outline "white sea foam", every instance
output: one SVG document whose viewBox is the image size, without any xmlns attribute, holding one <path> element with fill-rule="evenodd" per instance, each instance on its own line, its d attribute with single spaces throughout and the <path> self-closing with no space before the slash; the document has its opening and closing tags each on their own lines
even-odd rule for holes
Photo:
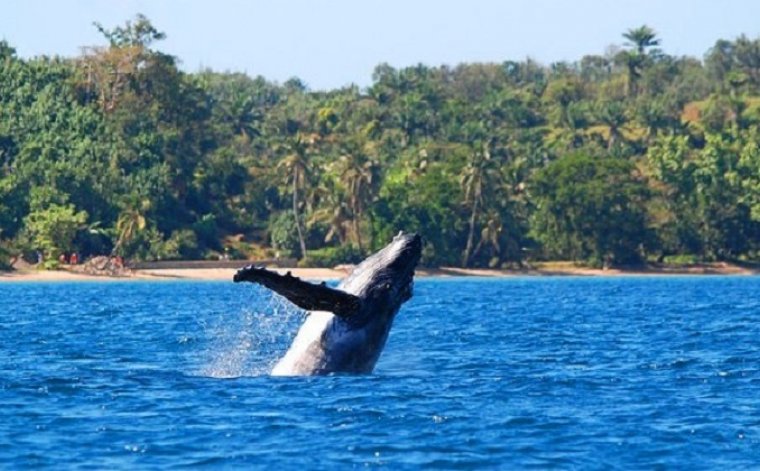
<svg viewBox="0 0 760 471">
<path fill-rule="evenodd" d="M 303 318 L 303 312 L 294 307 L 283 298 L 267 290 L 255 288 L 255 292 L 251 298 L 254 305 L 252 309 L 237 313 L 220 315 L 212 324 L 204 326 L 208 346 L 204 352 L 199 375 L 216 378 L 233 378 L 249 376 L 257 376 L 269 374 L 273 366 L 286 350 Z"/>
</svg>

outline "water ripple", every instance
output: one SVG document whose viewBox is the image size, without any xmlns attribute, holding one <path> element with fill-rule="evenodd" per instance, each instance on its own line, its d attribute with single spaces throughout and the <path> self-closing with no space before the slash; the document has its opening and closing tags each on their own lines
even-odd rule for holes
<svg viewBox="0 0 760 471">
<path fill-rule="evenodd" d="M 760 352 L 755 345 L 760 335 L 760 280 L 752 277 L 649 278 L 452 279 L 418 281 L 413 299 L 401 313 L 374 375 L 276 379 L 266 375 L 288 346 L 304 314 L 264 290 L 223 283 L 25 283 L 0 285 L 0 464 L 4 468 L 131 468 L 187 467 L 336 469 L 349 467 L 436 468 L 751 468 L 760 463 Z"/>
</svg>

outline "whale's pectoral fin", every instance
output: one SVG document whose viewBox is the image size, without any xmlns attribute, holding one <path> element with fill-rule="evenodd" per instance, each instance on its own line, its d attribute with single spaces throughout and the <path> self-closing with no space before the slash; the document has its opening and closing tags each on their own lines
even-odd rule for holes
<svg viewBox="0 0 760 471">
<path fill-rule="evenodd" d="M 233 281 L 238 282 L 246 281 L 260 284 L 283 296 L 296 305 L 306 310 L 314 310 L 329 311 L 340 317 L 349 318 L 358 311 L 360 302 L 358 297 L 342 291 L 328 287 L 324 284 L 316 285 L 292 276 L 289 271 L 286 275 L 281 275 L 276 272 L 250 265 L 239 270 L 234 276 Z"/>
</svg>

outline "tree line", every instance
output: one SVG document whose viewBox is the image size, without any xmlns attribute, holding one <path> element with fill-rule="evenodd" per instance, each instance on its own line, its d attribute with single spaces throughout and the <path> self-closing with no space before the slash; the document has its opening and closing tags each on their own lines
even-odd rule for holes
<svg viewBox="0 0 760 471">
<path fill-rule="evenodd" d="M 760 39 L 718 40 L 702 59 L 666 55 L 655 31 L 645 25 L 623 33 L 624 45 L 579 60 L 542 65 L 532 60 L 395 68 L 383 63 L 375 68 L 371 86 L 312 92 L 296 77 L 281 84 L 239 73 L 182 72 L 174 58 L 155 47 L 165 36 L 141 15 L 112 30 L 96 24 L 106 44 L 83 49 L 80 56 L 21 59 L 7 42 L 0 42 L 0 265 L 12 254 L 41 252 L 53 267 L 60 253 L 117 254 L 135 260 L 292 256 L 307 265 L 327 265 L 356 260 L 387 242 L 400 229 L 422 233 L 427 242 L 422 261 L 429 265 L 501 267 L 536 260 L 572 260 L 598 265 L 624 265 L 656 260 L 756 260 L 760 242 Z"/>
</svg>

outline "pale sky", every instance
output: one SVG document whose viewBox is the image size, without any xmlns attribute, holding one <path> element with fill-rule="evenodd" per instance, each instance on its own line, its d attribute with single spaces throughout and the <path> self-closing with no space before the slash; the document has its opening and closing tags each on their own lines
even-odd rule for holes
<svg viewBox="0 0 760 471">
<path fill-rule="evenodd" d="M 184 69 L 192 72 L 206 66 L 218 71 L 239 71 L 281 82 L 296 75 L 312 89 L 335 88 L 352 83 L 369 86 L 374 66 L 385 61 L 396 68 L 421 63 L 433 66 L 477 61 L 500 62 L 530 57 L 546 64 L 560 60 L 576 61 L 586 54 L 602 54 L 609 45 L 622 44 L 621 32 L 646 23 L 660 34 L 663 49 L 670 54 L 702 57 L 718 38 L 732 39 L 743 33 L 753 38 L 760 36 L 760 0 L 377 0 L 95 0 L 6 0 L 0 9 L 0 38 L 7 40 L 24 57 L 39 55 L 77 56 L 80 46 L 105 44 L 91 22 L 98 21 L 108 28 L 119 25 L 143 12 L 159 30 L 168 34 L 156 47 L 179 58 Z"/>
</svg>

